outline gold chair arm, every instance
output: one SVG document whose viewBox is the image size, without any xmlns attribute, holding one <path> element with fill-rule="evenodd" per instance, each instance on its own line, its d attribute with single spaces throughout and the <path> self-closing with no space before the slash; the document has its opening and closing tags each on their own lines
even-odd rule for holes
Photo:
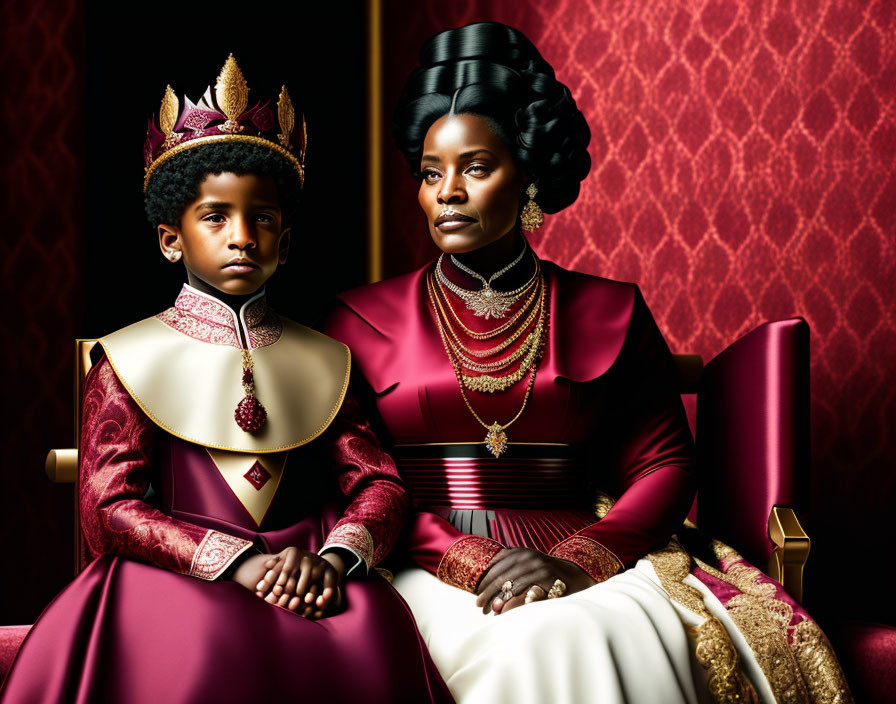
<svg viewBox="0 0 896 704">
<path fill-rule="evenodd" d="M 55 483 L 75 483 L 78 470 L 78 449 L 54 449 L 49 451 L 45 461 L 45 471 L 49 479 Z"/>
<path fill-rule="evenodd" d="M 768 523 L 769 536 L 776 547 L 769 559 L 768 575 L 782 584 L 787 591 L 799 604 L 803 600 L 803 572 L 810 550 L 811 540 L 802 527 L 793 509 L 789 507 L 774 506 L 769 514 Z"/>
</svg>

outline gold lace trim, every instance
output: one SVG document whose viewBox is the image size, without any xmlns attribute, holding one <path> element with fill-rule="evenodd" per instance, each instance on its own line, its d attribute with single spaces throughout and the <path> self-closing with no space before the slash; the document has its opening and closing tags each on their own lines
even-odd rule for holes
<svg viewBox="0 0 896 704">
<path fill-rule="evenodd" d="M 466 536 L 453 543 L 443 555 L 437 570 L 438 579 L 451 585 L 469 592 L 474 593 L 479 579 L 494 556 L 503 549 L 503 545 L 491 539 L 479 536 Z"/>
<path fill-rule="evenodd" d="M 580 567 L 586 572 L 597 582 L 602 582 L 622 571 L 624 567 L 621 561 L 607 548 L 595 540 L 577 535 L 573 535 L 554 546 L 548 553 L 551 556 L 572 562 Z"/>
<path fill-rule="evenodd" d="M 662 585 L 673 601 L 704 618 L 703 622 L 690 630 L 696 642 L 696 658 L 708 674 L 707 686 L 713 701 L 718 704 L 737 703 L 751 704 L 760 702 L 753 686 L 740 670 L 737 652 L 723 624 L 709 612 L 703 600 L 701 591 L 683 582 L 690 572 L 691 562 L 690 556 L 680 545 L 673 541 L 667 548 L 647 555 Z"/>
<path fill-rule="evenodd" d="M 792 605 L 776 598 L 776 587 L 773 583 L 760 581 L 761 571 L 743 562 L 737 551 L 714 540 L 711 547 L 723 570 L 716 569 L 695 557 L 696 564 L 709 574 L 735 587 L 741 592 L 730 599 L 725 606 L 730 616 L 747 641 L 779 702 L 816 702 L 826 704 L 845 704 L 854 702 L 847 683 L 828 640 L 814 622 L 805 618 L 791 626 L 794 615 Z"/>
</svg>

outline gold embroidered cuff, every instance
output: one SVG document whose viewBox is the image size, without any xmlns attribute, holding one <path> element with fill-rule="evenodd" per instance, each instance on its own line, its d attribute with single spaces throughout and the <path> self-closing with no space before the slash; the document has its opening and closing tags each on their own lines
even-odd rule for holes
<svg viewBox="0 0 896 704">
<path fill-rule="evenodd" d="M 210 581 L 217 579 L 230 565 L 237 557 L 252 546 L 252 542 L 212 530 L 209 530 L 203 538 L 194 554 L 188 575 Z"/>
<path fill-rule="evenodd" d="M 549 553 L 550 556 L 567 560 L 578 565 L 598 582 L 605 581 L 624 569 L 622 562 L 608 549 L 596 541 L 582 536 L 574 535 L 562 541 L 553 547 Z"/>
<path fill-rule="evenodd" d="M 474 594 L 479 579 L 493 557 L 505 547 L 492 539 L 479 536 L 467 536 L 458 540 L 450 546 L 443 556 L 438 567 L 437 578 L 446 583 Z"/>
<path fill-rule="evenodd" d="M 371 570 L 375 549 L 374 541 L 369 531 L 362 523 L 346 523 L 337 526 L 331 531 L 324 544 L 322 549 L 329 547 L 345 547 L 355 552 L 364 561 L 366 571 Z"/>
</svg>

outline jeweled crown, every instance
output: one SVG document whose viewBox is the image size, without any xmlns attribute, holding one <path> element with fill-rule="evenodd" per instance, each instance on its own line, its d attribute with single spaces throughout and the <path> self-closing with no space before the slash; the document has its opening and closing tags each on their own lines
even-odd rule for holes
<svg viewBox="0 0 896 704">
<path fill-rule="evenodd" d="M 150 119 L 144 149 L 145 174 L 144 190 L 158 167 L 177 153 L 206 144 L 227 141 L 253 143 L 270 148 L 288 160 L 298 172 L 301 186 L 304 184 L 304 166 L 307 138 L 304 116 L 301 117 L 301 130 L 296 130 L 296 113 L 285 84 L 281 90 L 276 105 L 276 118 L 271 107 L 271 98 L 248 109 L 249 88 L 232 54 L 230 54 L 216 81 L 213 94 L 210 86 L 196 105 L 185 96 L 183 111 L 178 115 L 180 104 L 170 84 L 166 89 L 159 112 L 158 126 Z"/>
</svg>

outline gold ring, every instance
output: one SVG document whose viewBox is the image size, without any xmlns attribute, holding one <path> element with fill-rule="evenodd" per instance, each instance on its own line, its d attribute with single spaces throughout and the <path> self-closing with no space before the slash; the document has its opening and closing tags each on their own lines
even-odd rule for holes
<svg viewBox="0 0 896 704">
<path fill-rule="evenodd" d="M 510 600 L 513 596 L 513 580 L 507 580 L 502 584 L 500 598 L 504 601 Z"/>
<path fill-rule="evenodd" d="M 561 597 L 566 592 L 567 588 L 566 584 L 560 579 L 556 579 L 548 593 L 547 598 L 550 599 Z"/>
<path fill-rule="evenodd" d="M 538 584 L 534 584 L 527 591 L 525 599 L 525 603 L 527 604 L 545 599 L 546 593 L 544 589 Z"/>
</svg>

